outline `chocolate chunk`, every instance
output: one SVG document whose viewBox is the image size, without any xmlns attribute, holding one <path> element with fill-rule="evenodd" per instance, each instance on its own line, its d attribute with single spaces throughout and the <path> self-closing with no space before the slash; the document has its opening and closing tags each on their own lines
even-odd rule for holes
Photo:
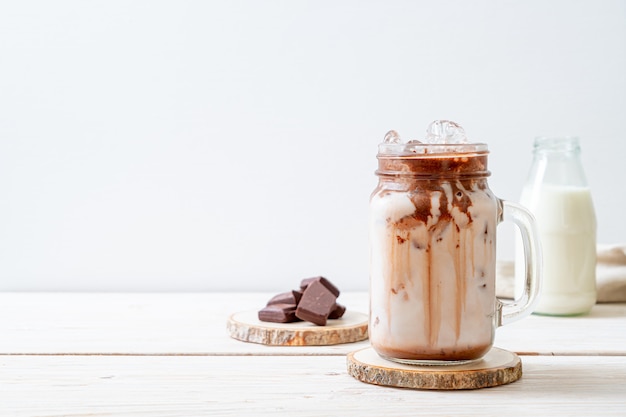
<svg viewBox="0 0 626 417">
<path fill-rule="evenodd" d="M 340 291 L 329 280 L 321 276 L 309 278 L 301 280 L 301 291 L 295 290 L 278 294 L 271 298 L 267 303 L 266 307 L 258 311 L 259 320 L 268 322 L 287 323 L 305 320 L 321 326 L 325 325 L 328 319 L 337 319 L 342 317 L 346 310 L 345 306 L 335 303 Z"/>
<path fill-rule="evenodd" d="M 268 301 L 267 305 L 280 304 L 290 304 L 297 305 L 302 297 L 302 292 L 294 290 L 293 291 L 282 293 L 275 296 Z"/>
<path fill-rule="evenodd" d="M 321 276 L 313 277 L 301 280 L 300 288 L 303 293 L 311 283 L 316 281 L 321 283 L 332 293 L 337 297 L 339 296 L 340 292 L 338 288 L 332 284 L 329 280 Z"/>
<path fill-rule="evenodd" d="M 346 307 L 337 303 L 336 303 L 330 313 L 328 317 L 328 319 L 337 319 L 341 318 L 344 314 L 346 310 Z"/>
<path fill-rule="evenodd" d="M 259 320 L 267 322 L 286 323 L 292 322 L 299 321 L 295 314 L 296 308 L 295 304 L 273 304 L 265 307 L 258 312 L 258 316 Z"/>
<path fill-rule="evenodd" d="M 325 285 L 319 279 L 309 282 L 296 309 L 296 317 L 313 323 L 322 326 L 326 324 L 328 316 L 335 306 L 337 296 Z"/>
</svg>

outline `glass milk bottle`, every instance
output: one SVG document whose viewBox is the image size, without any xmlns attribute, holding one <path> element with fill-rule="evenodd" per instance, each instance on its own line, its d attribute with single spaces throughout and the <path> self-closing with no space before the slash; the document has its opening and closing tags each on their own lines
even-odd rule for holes
<svg viewBox="0 0 626 417">
<path fill-rule="evenodd" d="M 529 176 L 522 192 L 520 203 L 531 211 L 536 219 L 543 252 L 543 279 L 541 295 L 534 312 L 539 314 L 563 316 L 588 313 L 596 301 L 595 271 L 596 265 L 596 219 L 591 195 L 580 158 L 580 146 L 578 138 L 572 137 L 562 138 L 536 138 L 534 145 L 534 157 Z M 516 268 L 516 276 L 523 274 L 524 264 L 518 249 Z"/>
</svg>

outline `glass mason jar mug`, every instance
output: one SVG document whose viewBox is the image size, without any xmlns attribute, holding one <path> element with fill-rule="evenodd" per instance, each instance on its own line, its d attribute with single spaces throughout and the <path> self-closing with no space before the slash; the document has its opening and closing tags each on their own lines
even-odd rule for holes
<svg viewBox="0 0 626 417">
<path fill-rule="evenodd" d="M 496 198 L 488 187 L 487 145 L 463 143 L 447 144 L 399 143 L 394 139 L 379 145 L 377 176 L 380 180 L 370 199 L 370 312 L 369 335 L 371 344 L 380 356 L 398 362 L 412 364 L 458 364 L 481 359 L 492 347 L 496 328 L 530 314 L 539 290 L 541 254 L 532 215 L 521 206 Z M 496 246 L 496 225 L 503 220 L 512 220 L 521 231 L 527 266 L 523 294 L 513 302 L 502 302 L 495 294 Z"/>
</svg>

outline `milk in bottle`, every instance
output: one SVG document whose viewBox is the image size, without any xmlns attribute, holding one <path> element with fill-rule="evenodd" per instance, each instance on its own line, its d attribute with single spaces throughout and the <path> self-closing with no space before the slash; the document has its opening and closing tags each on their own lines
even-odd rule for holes
<svg viewBox="0 0 626 417">
<path fill-rule="evenodd" d="M 534 153 L 534 160 L 528 180 L 523 190 L 520 202 L 534 214 L 537 222 L 543 254 L 543 284 L 540 297 L 534 313 L 550 315 L 576 315 L 588 312 L 596 302 L 595 274 L 596 262 L 596 219 L 591 194 L 586 181 L 580 158 L 580 147 L 578 138 L 539 138 L 535 140 Z M 523 274 L 523 263 L 517 255 L 516 274 Z"/>
</svg>

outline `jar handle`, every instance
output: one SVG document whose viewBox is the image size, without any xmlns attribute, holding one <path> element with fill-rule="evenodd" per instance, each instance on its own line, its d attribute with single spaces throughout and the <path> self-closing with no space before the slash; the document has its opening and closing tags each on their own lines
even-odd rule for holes
<svg viewBox="0 0 626 417">
<path fill-rule="evenodd" d="M 496 325 L 501 326 L 514 322 L 532 313 L 534 307 L 537 303 L 541 285 L 542 277 L 542 255 L 538 231 L 534 217 L 527 209 L 520 205 L 504 200 L 499 200 L 501 207 L 501 219 L 507 221 L 511 221 L 520 229 L 524 253 L 525 271 L 523 291 L 519 299 L 510 302 L 497 299 L 497 320 Z"/>
</svg>

